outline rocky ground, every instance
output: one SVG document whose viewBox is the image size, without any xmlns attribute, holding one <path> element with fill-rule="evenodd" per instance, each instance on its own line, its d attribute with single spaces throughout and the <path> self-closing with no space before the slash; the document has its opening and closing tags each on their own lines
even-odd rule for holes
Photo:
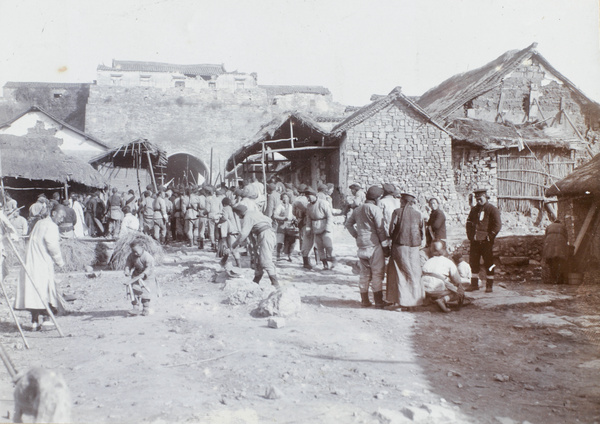
<svg viewBox="0 0 600 424">
<path fill-rule="evenodd" d="M 1 340 L 18 369 L 41 365 L 61 371 L 73 395 L 73 422 L 338 423 L 489 423 L 600 422 L 600 360 L 598 352 L 600 330 L 599 297 L 595 285 L 567 286 L 541 286 L 534 270 L 509 270 L 493 294 L 477 293 L 474 304 L 446 315 L 426 305 L 414 312 L 360 309 L 356 275 L 351 272 L 354 250 L 351 237 L 336 228 L 336 250 L 341 262 L 334 271 L 302 271 L 300 258 L 278 263 L 286 301 L 284 311 L 300 311 L 271 323 L 255 309 L 273 291 L 266 277 L 259 287 L 251 282 L 252 271 L 244 268 L 240 278 L 224 278 L 214 254 L 178 245 L 169 248 L 164 262 L 158 269 L 163 295 L 155 304 L 155 313 L 147 317 L 126 317 L 127 303 L 121 271 L 103 271 L 94 279 L 80 272 L 61 275 L 61 291 L 75 296 L 71 314 L 57 319 L 67 337 L 61 339 L 56 331 L 26 333 L 31 349 L 25 349 L 4 301 L 0 311 Z M 6 371 L 0 368 L 0 422 L 12 421 L 12 385 Z M 14 277 L 6 282 L 11 294 L 14 290 Z M 28 314 L 17 312 L 22 323 L 28 322 Z"/>
</svg>

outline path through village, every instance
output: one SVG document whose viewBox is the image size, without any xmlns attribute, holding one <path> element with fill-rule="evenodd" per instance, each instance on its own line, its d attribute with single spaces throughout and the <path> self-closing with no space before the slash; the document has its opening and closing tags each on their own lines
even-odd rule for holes
<svg viewBox="0 0 600 424">
<path fill-rule="evenodd" d="M 73 396 L 73 422 L 99 423 L 103 422 L 304 423 L 524 423 L 598 422 L 600 418 L 599 296 L 594 286 L 545 286 L 509 276 L 492 294 L 479 293 L 474 304 L 447 315 L 429 305 L 414 312 L 390 311 L 359 307 L 357 280 L 350 265 L 355 260 L 353 240 L 336 225 L 336 251 L 341 263 L 332 271 L 302 271 L 300 257 L 278 263 L 281 282 L 298 290 L 302 301 L 300 314 L 286 318 L 283 328 L 269 328 L 267 318 L 252 316 L 257 304 L 273 290 L 265 277 L 259 288 L 251 282 L 252 270 L 244 268 L 242 277 L 223 281 L 215 254 L 178 245 L 170 247 L 158 271 L 164 296 L 155 304 L 156 313 L 147 317 L 126 317 L 128 306 L 121 271 L 102 271 L 93 279 L 80 272 L 60 276 L 62 292 L 75 295 L 71 314 L 58 319 L 67 337 L 59 338 L 57 332 L 26 332 L 31 348 L 25 350 L 4 301 L 0 309 L 2 341 L 17 368 L 23 370 L 36 365 L 57 369 L 65 376 Z M 0 422 L 12 422 L 12 384 L 4 368 L 0 372 Z M 7 283 L 13 293 L 15 269 Z M 28 314 L 18 312 L 22 323 L 28 322 Z"/>
</svg>

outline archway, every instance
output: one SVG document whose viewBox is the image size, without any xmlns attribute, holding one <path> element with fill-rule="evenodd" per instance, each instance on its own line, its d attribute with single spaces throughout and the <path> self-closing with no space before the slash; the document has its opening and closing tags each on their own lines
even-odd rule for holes
<svg viewBox="0 0 600 424">
<path fill-rule="evenodd" d="M 208 169 L 201 160 L 194 156 L 184 153 L 177 153 L 168 157 L 168 161 L 166 169 L 166 181 L 173 179 L 173 184 L 177 185 L 200 184 L 204 181 L 208 173 Z"/>
</svg>

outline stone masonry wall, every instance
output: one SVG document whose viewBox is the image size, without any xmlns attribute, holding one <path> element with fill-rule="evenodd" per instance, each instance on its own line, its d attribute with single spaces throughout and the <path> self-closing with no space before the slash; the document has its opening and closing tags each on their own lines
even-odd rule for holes
<svg viewBox="0 0 600 424">
<path fill-rule="evenodd" d="M 409 111 L 407 107 L 399 103 L 394 103 L 347 131 L 346 138 L 341 147 L 340 156 L 345 163 L 342 172 L 347 184 L 339 183 L 344 188 L 355 181 L 367 186 L 389 182 L 393 183 L 402 190 L 412 191 L 417 195 L 420 204 L 424 205 L 427 199 L 433 196 L 440 198 L 442 204 L 456 200 L 456 195 L 452 170 L 451 141 L 447 134 L 431 124 L 426 123 Z M 452 217 L 453 211 L 446 211 Z"/>
</svg>

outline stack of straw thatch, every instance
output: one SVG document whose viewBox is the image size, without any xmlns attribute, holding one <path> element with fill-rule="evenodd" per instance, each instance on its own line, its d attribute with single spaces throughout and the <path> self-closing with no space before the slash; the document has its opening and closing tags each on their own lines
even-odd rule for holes
<svg viewBox="0 0 600 424">
<path fill-rule="evenodd" d="M 164 251 L 161 245 L 154 239 L 142 233 L 136 232 L 132 233 L 129 233 L 119 238 L 115 244 L 114 250 L 108 264 L 109 268 L 115 270 L 120 269 L 124 269 L 127 259 L 131 251 L 130 245 L 134 240 L 138 240 L 147 252 L 149 252 L 155 259 L 156 263 L 160 263 L 162 260 L 164 255 Z"/>
</svg>

